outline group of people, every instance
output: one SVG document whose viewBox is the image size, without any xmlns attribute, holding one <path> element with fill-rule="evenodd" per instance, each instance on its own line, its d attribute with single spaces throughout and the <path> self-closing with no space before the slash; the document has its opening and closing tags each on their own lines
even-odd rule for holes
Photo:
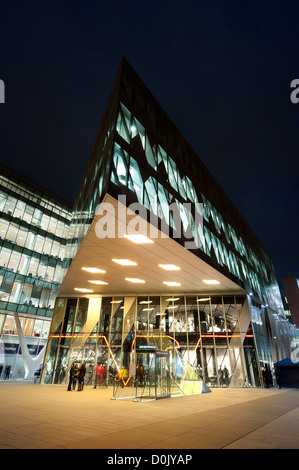
<svg viewBox="0 0 299 470">
<path fill-rule="evenodd" d="M 9 364 L 7 364 L 4 369 L 4 378 L 5 380 L 10 378 L 11 369 L 11 365 Z M 3 364 L 0 364 L 0 379 L 2 374 L 3 368 Z"/>
<path fill-rule="evenodd" d="M 84 362 L 80 367 L 79 367 L 77 363 L 73 363 L 73 364 L 70 370 L 69 382 L 67 390 L 71 391 L 76 389 L 77 382 L 78 382 L 78 386 L 77 391 L 83 391 L 86 372 L 86 367 Z"/>
<path fill-rule="evenodd" d="M 69 381 L 67 390 L 70 391 L 75 390 L 78 382 L 77 391 L 83 391 L 85 379 L 86 379 L 86 366 L 84 362 L 79 368 L 78 363 L 74 362 L 70 370 Z M 104 384 L 105 371 L 105 367 L 100 363 L 95 367 L 94 376 L 94 389 L 98 385 L 100 386 Z"/>
<path fill-rule="evenodd" d="M 218 371 L 218 374 L 219 378 L 220 386 L 223 386 L 228 387 L 229 385 L 230 378 L 229 371 L 225 365 L 223 370 L 221 367 L 221 365 Z"/>
<path fill-rule="evenodd" d="M 268 369 L 266 365 L 265 365 L 262 371 L 263 384 L 265 388 L 269 388 L 272 383 L 272 379 L 270 370 Z M 278 372 L 275 366 L 274 368 L 274 374 L 277 386 L 280 390 L 281 386 Z"/>
</svg>

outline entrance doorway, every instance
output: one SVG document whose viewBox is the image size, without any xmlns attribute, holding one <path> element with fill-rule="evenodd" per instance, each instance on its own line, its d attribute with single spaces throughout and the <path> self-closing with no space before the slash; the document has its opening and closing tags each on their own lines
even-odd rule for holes
<svg viewBox="0 0 299 470">
<path fill-rule="evenodd" d="M 137 401 L 156 400 L 166 398 L 170 398 L 170 359 L 168 351 L 161 351 L 151 348 L 146 348 L 142 349 L 136 349 L 135 362 L 130 365 L 130 375 L 131 379 L 122 383 L 118 382 L 114 390 L 114 399 L 127 398 L 133 398 Z"/>
</svg>

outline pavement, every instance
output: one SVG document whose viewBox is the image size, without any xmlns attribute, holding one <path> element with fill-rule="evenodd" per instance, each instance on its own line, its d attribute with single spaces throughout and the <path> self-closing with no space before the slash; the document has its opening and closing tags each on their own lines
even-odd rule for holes
<svg viewBox="0 0 299 470">
<path fill-rule="evenodd" d="M 252 388 L 232 389 L 212 389 L 210 393 L 144 402 L 136 402 L 132 400 L 114 400 L 112 388 L 94 388 L 86 385 L 83 391 L 67 391 L 65 385 L 44 385 L 21 381 L 0 380 L 0 448 L 8 450 L 25 449 L 69 450 L 82 449 L 107 449 L 112 452 L 131 449 L 135 450 L 184 452 L 201 449 L 299 449 L 299 389 L 279 389 L 275 388 L 263 389 Z"/>
</svg>

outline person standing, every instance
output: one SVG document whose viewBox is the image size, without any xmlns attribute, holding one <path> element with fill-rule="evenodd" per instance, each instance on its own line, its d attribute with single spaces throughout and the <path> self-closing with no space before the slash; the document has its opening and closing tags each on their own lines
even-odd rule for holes
<svg viewBox="0 0 299 470">
<path fill-rule="evenodd" d="M 274 373 L 276 381 L 277 386 L 280 390 L 281 389 L 281 385 L 279 376 L 278 371 L 276 367 L 274 367 Z"/>
<path fill-rule="evenodd" d="M 83 362 L 79 369 L 78 378 L 78 390 L 76 391 L 83 391 L 84 386 L 84 382 L 86 371 L 86 367 L 84 363 Z"/>
<path fill-rule="evenodd" d="M 75 390 L 76 386 L 76 382 L 78 374 L 78 365 L 75 363 L 74 362 L 70 370 L 69 382 L 67 391 Z"/>
<path fill-rule="evenodd" d="M 3 364 L 0 364 L 0 379 L 1 377 L 1 376 L 3 368 Z"/>
<path fill-rule="evenodd" d="M 226 366 L 224 366 L 223 375 L 224 384 L 227 388 L 229 385 L 229 371 Z"/>
<path fill-rule="evenodd" d="M 105 366 L 104 368 L 103 364 L 100 365 L 99 376 L 99 385 L 103 385 L 104 381 L 105 371 Z"/>
<path fill-rule="evenodd" d="M 5 368 L 5 374 L 4 378 L 5 380 L 10 378 L 11 365 L 9 364 L 7 364 Z"/>
<path fill-rule="evenodd" d="M 269 375 L 266 365 L 265 365 L 263 369 L 262 374 L 264 385 L 265 388 L 269 388 Z"/>
<path fill-rule="evenodd" d="M 100 386 L 100 364 L 97 364 L 97 365 L 95 369 L 94 382 L 94 387 L 95 389 L 98 383 Z"/>
</svg>

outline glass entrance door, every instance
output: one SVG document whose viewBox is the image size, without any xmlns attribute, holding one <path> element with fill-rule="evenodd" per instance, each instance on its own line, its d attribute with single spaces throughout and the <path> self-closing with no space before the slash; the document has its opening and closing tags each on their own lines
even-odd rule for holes
<svg viewBox="0 0 299 470">
<path fill-rule="evenodd" d="M 169 362 L 169 353 L 164 351 L 150 350 L 136 350 L 136 357 L 137 361 L 136 366 L 136 391 L 139 392 L 135 395 L 142 399 L 157 399 L 170 397 L 170 385 Z"/>
<path fill-rule="evenodd" d="M 155 358 L 155 395 L 156 399 L 165 398 L 170 398 L 170 385 L 169 362 L 169 353 L 164 351 L 156 351 Z"/>
</svg>

